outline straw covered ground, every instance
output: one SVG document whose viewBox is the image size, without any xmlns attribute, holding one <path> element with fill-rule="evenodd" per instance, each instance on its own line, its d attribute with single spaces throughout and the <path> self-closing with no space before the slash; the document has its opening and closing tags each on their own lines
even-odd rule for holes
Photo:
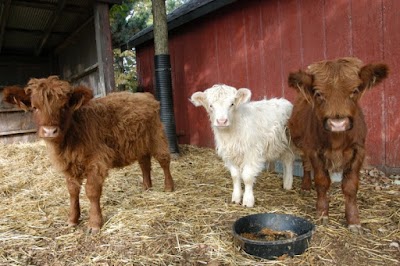
<svg viewBox="0 0 400 266">
<path fill-rule="evenodd" d="M 282 190 L 282 181 L 279 175 L 265 172 L 259 177 L 255 187 L 256 207 L 246 208 L 230 203 L 232 184 L 229 174 L 212 149 L 202 149 L 189 146 L 181 146 L 181 156 L 172 162 L 172 171 L 177 191 L 170 193 L 163 192 L 163 177 L 160 167 L 153 160 L 153 188 L 149 191 L 142 191 L 139 167 L 137 163 L 122 169 L 112 170 L 105 184 L 101 201 L 105 223 L 100 233 L 96 235 L 87 234 L 88 202 L 83 189 L 81 197 L 82 218 L 78 228 L 67 228 L 66 221 L 69 206 L 69 198 L 63 177 L 53 169 L 47 156 L 45 145 L 41 142 L 30 144 L 0 145 L 0 265 L 220 265 L 263 265 L 267 264 L 288 265 L 400 265 L 400 217 L 399 186 L 392 183 L 397 177 L 388 177 L 373 171 L 364 171 L 358 197 L 359 208 L 364 232 L 360 235 L 349 233 L 344 224 L 344 203 L 340 187 L 332 186 L 330 194 L 330 223 L 326 226 L 318 225 L 307 252 L 294 258 L 284 257 L 271 261 L 254 258 L 234 246 L 231 232 L 232 224 L 237 218 L 249 214 L 267 212 L 294 214 L 314 221 L 316 193 L 304 196 L 300 193 L 300 178 L 295 178 L 293 191 Z"/>
</svg>

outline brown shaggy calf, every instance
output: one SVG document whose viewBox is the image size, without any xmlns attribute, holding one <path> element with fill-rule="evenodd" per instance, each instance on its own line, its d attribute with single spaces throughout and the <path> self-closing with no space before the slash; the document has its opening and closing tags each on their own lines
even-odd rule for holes
<svg viewBox="0 0 400 266">
<path fill-rule="evenodd" d="M 31 79 L 25 89 L 26 95 L 16 88 L 4 89 L 4 100 L 18 105 L 22 108 L 33 110 L 33 117 L 38 129 L 38 136 L 45 140 L 49 151 L 52 163 L 65 175 L 70 196 L 70 202 L 69 225 L 77 225 L 80 215 L 79 193 L 83 180 L 87 179 L 85 187 L 86 194 L 90 201 L 89 222 L 88 228 L 93 232 L 98 232 L 102 224 L 102 217 L 100 203 L 103 183 L 110 168 L 127 166 L 138 159 L 143 175 L 143 186 L 145 190 L 152 186 L 150 173 L 151 169 L 151 155 L 156 158 L 164 171 L 165 181 L 165 191 L 173 191 L 174 186 L 170 171 L 170 156 L 167 142 L 162 124 L 159 118 L 159 104 L 150 93 L 131 93 L 127 92 L 113 93 L 103 98 L 91 100 L 93 96 L 91 90 L 82 86 L 72 87 L 68 82 L 60 80 L 55 75 L 45 79 Z"/>
<path fill-rule="evenodd" d="M 288 124 L 294 145 L 300 149 L 302 155 L 304 170 L 302 190 L 311 190 L 311 173 L 313 169 L 315 186 L 317 193 L 317 201 L 316 208 L 318 217 L 322 218 L 323 223 L 328 223 L 328 211 L 329 207 L 327 193 L 331 183 L 331 176 L 342 176 L 341 185 L 345 200 L 345 215 L 350 230 L 359 232 L 360 226 L 359 214 L 356 200 L 359 183 L 359 172 L 362 166 L 365 155 L 365 142 L 367 130 L 363 114 L 358 101 L 367 89 L 371 88 L 387 77 L 388 67 L 384 64 L 370 64 L 364 65 L 358 58 L 342 58 L 331 61 L 323 61 L 311 64 L 305 72 L 301 70 L 295 73 L 290 73 L 288 80 L 289 86 L 298 91 L 298 97 L 294 105 L 293 112 Z"/>
</svg>

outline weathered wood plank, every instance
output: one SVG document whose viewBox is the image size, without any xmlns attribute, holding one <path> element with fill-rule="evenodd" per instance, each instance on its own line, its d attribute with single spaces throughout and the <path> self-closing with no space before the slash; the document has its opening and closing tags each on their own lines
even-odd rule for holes
<svg viewBox="0 0 400 266">
<path fill-rule="evenodd" d="M 3 134 L 7 134 L 7 132 L 12 132 L 20 130 L 26 130 L 35 129 L 35 125 L 33 121 L 32 120 L 31 113 L 29 112 L 12 112 L 10 113 L 0 113 L 0 133 Z"/>
<path fill-rule="evenodd" d="M 281 58 L 282 54 L 281 43 L 281 34 L 279 18 L 279 1 L 268 1 L 268 3 L 260 4 L 261 16 L 260 21 L 262 29 L 262 38 L 263 48 L 260 56 L 263 63 L 263 76 L 262 80 L 265 85 L 264 95 L 268 98 L 275 97 L 283 97 L 283 90 L 282 86 L 287 83 L 282 80 L 282 63 Z"/>
<path fill-rule="evenodd" d="M 100 82 L 104 91 L 104 95 L 112 92 L 115 88 L 114 69 L 113 64 L 113 60 L 112 43 L 110 26 L 109 17 L 109 9 L 108 4 L 104 3 L 95 3 L 94 8 L 94 16 L 95 30 L 97 53 L 97 60 L 99 68 L 99 72 Z"/>
<path fill-rule="evenodd" d="M 3 136 L 0 138 L 0 143 L 4 144 L 21 143 L 32 142 L 37 140 L 38 139 L 36 134 L 34 133 L 26 133 L 24 134 L 17 134 L 13 135 Z"/>
<path fill-rule="evenodd" d="M 379 62 L 383 60 L 383 18 L 382 1 L 378 0 L 358 1 L 352 0 L 352 44 L 353 54 L 361 59 L 366 63 L 375 62 Z M 385 117 L 384 100 L 384 86 L 380 85 L 373 88 L 366 93 L 360 101 L 365 117 L 368 128 L 368 136 L 366 144 L 367 152 L 366 164 L 376 165 L 385 160 L 385 125 L 384 121 Z M 375 108 L 367 108 L 370 106 L 375 106 Z"/>
<path fill-rule="evenodd" d="M 399 91 L 400 77 L 400 51 L 399 47 L 400 41 L 400 18 L 399 14 L 400 6 L 400 1 L 396 0 L 385 0 L 383 3 L 383 29 L 384 59 L 390 68 L 390 75 L 388 79 L 385 83 L 385 96 L 384 100 L 386 136 L 385 150 L 386 164 L 387 167 L 400 167 L 400 118 L 399 114 L 400 106 L 400 89 Z M 374 109 L 376 106 L 369 106 L 368 108 Z M 381 135 L 375 137 L 382 137 Z"/>
</svg>

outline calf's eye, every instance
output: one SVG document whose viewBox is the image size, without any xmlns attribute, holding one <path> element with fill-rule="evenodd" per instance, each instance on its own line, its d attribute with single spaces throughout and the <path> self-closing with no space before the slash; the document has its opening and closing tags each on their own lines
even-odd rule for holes
<svg viewBox="0 0 400 266">
<path fill-rule="evenodd" d="M 350 95 L 350 98 L 352 98 L 358 95 L 360 91 L 359 90 L 357 87 L 356 89 L 354 89 Z"/>
<path fill-rule="evenodd" d="M 322 95 L 319 91 L 315 90 L 314 93 L 314 97 L 319 98 L 323 97 L 322 96 Z"/>
</svg>

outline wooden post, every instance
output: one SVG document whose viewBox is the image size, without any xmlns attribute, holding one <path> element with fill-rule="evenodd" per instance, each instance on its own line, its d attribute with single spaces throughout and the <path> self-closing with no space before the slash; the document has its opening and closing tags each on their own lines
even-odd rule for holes
<svg viewBox="0 0 400 266">
<path fill-rule="evenodd" d="M 107 3 L 101 3 L 96 1 L 94 5 L 94 12 L 95 34 L 96 40 L 97 56 L 99 71 L 99 76 L 100 82 L 103 86 L 102 90 L 102 94 L 105 95 L 115 90 L 115 82 L 113 62 L 113 58 L 112 43 L 110 27 L 109 20 L 109 8 Z"/>
</svg>

